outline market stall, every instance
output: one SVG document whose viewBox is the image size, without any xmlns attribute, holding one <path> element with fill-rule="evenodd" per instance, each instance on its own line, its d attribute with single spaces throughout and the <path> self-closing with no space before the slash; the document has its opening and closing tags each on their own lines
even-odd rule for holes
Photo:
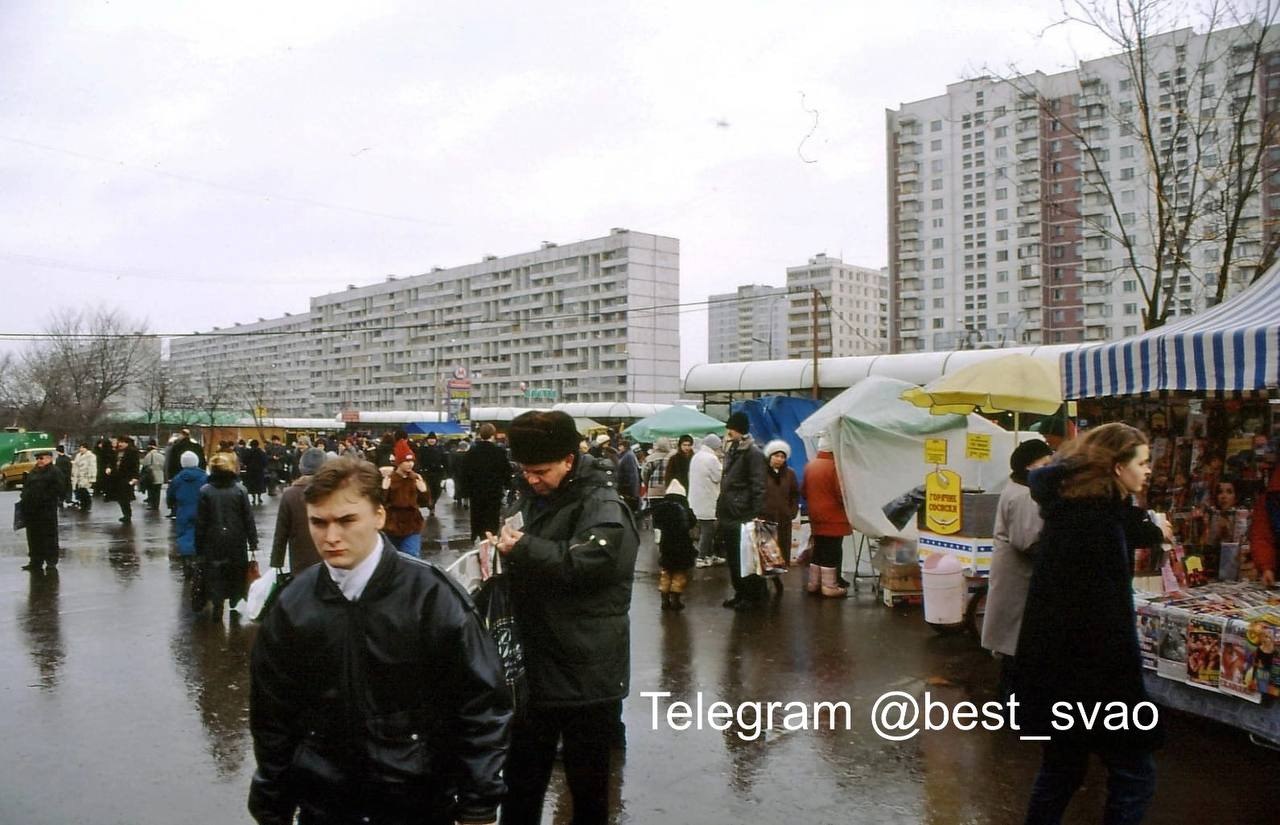
<svg viewBox="0 0 1280 825">
<path fill-rule="evenodd" d="M 1144 505 L 1170 519 L 1177 542 L 1134 555 L 1139 629 L 1150 668 L 1148 676 L 1154 698 L 1244 729 L 1280 744 L 1280 709 L 1273 700 L 1280 692 L 1280 674 L 1274 671 L 1274 649 L 1280 640 L 1280 592 L 1262 585 L 1274 575 L 1275 516 L 1280 516 L 1280 432 L 1275 425 L 1276 396 L 1280 381 L 1280 267 L 1273 267 L 1263 278 L 1231 300 L 1205 312 L 1130 338 L 1068 353 L 1061 359 L 1064 396 L 1077 402 L 1077 423 L 1084 428 L 1119 420 L 1143 430 L 1149 438 L 1153 472 Z M 1249 711 L 1231 702 L 1259 705 Z M 1218 694 L 1206 702 L 1204 693 Z"/>
</svg>

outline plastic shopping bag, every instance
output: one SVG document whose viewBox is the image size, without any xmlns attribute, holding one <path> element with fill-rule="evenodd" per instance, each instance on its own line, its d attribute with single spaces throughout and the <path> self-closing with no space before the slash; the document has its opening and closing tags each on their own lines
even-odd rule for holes
<svg viewBox="0 0 1280 825">
<path fill-rule="evenodd" d="M 253 620 L 258 620 L 262 615 L 269 596 L 276 583 L 276 572 L 274 568 L 270 568 L 250 583 L 247 595 L 239 612 Z"/>
<path fill-rule="evenodd" d="M 768 575 L 786 573 L 788 565 L 781 552 L 778 542 L 778 529 L 776 524 L 770 522 L 758 521 L 754 523 L 754 540 L 753 547 L 757 558 L 761 573 Z"/>
<path fill-rule="evenodd" d="M 508 574 L 496 574 L 491 576 L 481 585 L 476 597 L 476 603 L 486 627 L 494 640 L 504 667 L 504 679 L 508 689 L 514 715 L 518 718 L 523 715 L 528 699 L 528 686 L 522 642 L 513 613 Z"/>
<path fill-rule="evenodd" d="M 798 519 L 792 522 L 791 543 L 791 556 L 793 565 L 807 562 L 812 552 L 811 526 L 809 522 Z"/>
</svg>

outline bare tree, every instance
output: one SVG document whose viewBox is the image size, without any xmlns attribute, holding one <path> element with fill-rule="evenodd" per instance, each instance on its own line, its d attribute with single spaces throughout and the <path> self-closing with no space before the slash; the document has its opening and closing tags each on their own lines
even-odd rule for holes
<svg viewBox="0 0 1280 825">
<path fill-rule="evenodd" d="M 1049 217 L 1079 219 L 1086 231 L 1086 251 L 1119 250 L 1120 262 L 1084 271 L 1105 273 L 1108 281 L 1134 279 L 1142 296 L 1144 328 L 1161 327 L 1176 309 L 1191 309 L 1190 293 L 1197 287 L 1209 304 L 1221 302 L 1232 282 L 1255 277 L 1274 259 L 1279 241 L 1263 220 L 1261 205 L 1268 153 L 1280 134 L 1280 119 L 1259 92 L 1276 39 L 1273 27 L 1280 1 L 1263 0 L 1246 8 L 1220 0 L 1197 3 L 1178 0 L 1076 0 L 1064 6 L 1063 24 L 1084 25 L 1104 35 L 1119 52 L 1081 68 L 1079 96 L 1066 95 L 1042 74 L 1008 78 L 1026 105 L 1038 107 L 1049 131 L 1075 143 L 1083 185 L 1079 198 L 1044 198 Z M 1133 138 L 1132 164 L 1112 170 L 1115 136 Z"/>
<path fill-rule="evenodd" d="M 146 354 L 137 371 L 137 380 L 138 397 L 147 421 L 153 428 L 153 435 L 158 440 L 161 426 L 165 424 L 186 424 L 191 422 L 175 420 L 165 421 L 174 417 L 170 414 L 191 409 L 193 405 L 190 391 L 182 377 L 176 374 L 157 350 Z"/>
<path fill-rule="evenodd" d="M 205 361 L 196 379 L 195 396 L 199 408 L 205 417 L 210 428 L 216 427 L 218 414 L 235 407 L 235 387 L 233 378 L 223 364 Z"/>
<path fill-rule="evenodd" d="M 47 323 L 43 339 L 23 355 L 24 379 L 29 385 L 33 416 L 45 430 L 53 427 L 60 432 L 93 433 L 107 417 L 112 402 L 118 400 L 133 380 L 148 333 L 145 322 L 129 318 L 116 310 L 91 311 L 56 311 Z"/>
<path fill-rule="evenodd" d="M 259 440 L 265 443 L 264 422 L 277 403 L 274 387 L 270 378 L 270 373 L 265 370 L 254 370 L 250 368 L 243 371 L 236 379 L 236 391 L 237 397 L 254 422 Z"/>
</svg>

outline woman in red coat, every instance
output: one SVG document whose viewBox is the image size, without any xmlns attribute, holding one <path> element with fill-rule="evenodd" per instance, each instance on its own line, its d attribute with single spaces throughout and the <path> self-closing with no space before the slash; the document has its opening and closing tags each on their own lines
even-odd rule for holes
<svg viewBox="0 0 1280 825">
<path fill-rule="evenodd" d="M 814 546 L 806 589 L 810 593 L 832 598 L 844 598 L 847 594 L 847 588 L 839 585 L 839 573 L 842 567 L 842 540 L 853 532 L 846 513 L 838 474 L 828 435 L 820 437 L 817 456 L 806 465 L 801 492 L 807 503 Z"/>
</svg>

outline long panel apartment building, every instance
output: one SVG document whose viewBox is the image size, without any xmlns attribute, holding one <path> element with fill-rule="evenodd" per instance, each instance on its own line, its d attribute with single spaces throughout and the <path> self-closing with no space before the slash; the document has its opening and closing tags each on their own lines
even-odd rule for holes
<svg viewBox="0 0 1280 825">
<path fill-rule="evenodd" d="M 1164 258 L 1181 257 L 1178 277 L 1165 282 L 1172 318 L 1198 311 L 1214 299 L 1226 238 L 1222 217 L 1190 202 L 1206 194 L 1234 134 L 1247 152 L 1276 137 L 1266 125 L 1280 106 L 1280 57 L 1266 44 L 1259 67 L 1248 47 L 1248 29 L 1228 29 L 1207 38 L 1188 29 L 1162 34 L 1146 43 L 1147 71 L 1134 72 L 1120 55 L 1082 62 L 1075 70 L 1049 75 L 1038 72 L 1007 80 L 984 77 L 951 84 L 944 95 L 904 104 L 886 113 L 891 340 L 896 351 L 1101 341 L 1134 334 L 1144 329 L 1144 285 L 1154 281 L 1133 271 L 1128 246 L 1140 272 L 1154 271 L 1152 216 L 1157 215 L 1152 169 L 1159 163 L 1178 174 L 1166 177 L 1166 202 L 1175 215 L 1194 215 L 1187 243 Z M 1256 197 L 1248 199 L 1233 250 L 1230 291 L 1246 285 L 1266 258 L 1263 248 L 1280 208 L 1275 156 L 1266 155 Z M 1150 112 L 1151 129 L 1133 128 L 1143 110 Z M 1245 112 L 1243 129 L 1232 128 L 1236 113 Z"/>
<path fill-rule="evenodd" d="M 171 340 L 170 368 L 193 388 L 253 376 L 265 376 L 264 405 L 274 415 L 330 416 L 347 409 L 445 409 L 448 379 L 461 367 L 472 382 L 471 404 L 524 406 L 532 393 L 541 400 L 669 402 L 679 397 L 679 240 L 617 228 L 604 237 L 562 245 L 545 243 L 538 250 L 505 257 L 487 256 L 482 261 L 312 297 L 309 312 Z"/>
</svg>

